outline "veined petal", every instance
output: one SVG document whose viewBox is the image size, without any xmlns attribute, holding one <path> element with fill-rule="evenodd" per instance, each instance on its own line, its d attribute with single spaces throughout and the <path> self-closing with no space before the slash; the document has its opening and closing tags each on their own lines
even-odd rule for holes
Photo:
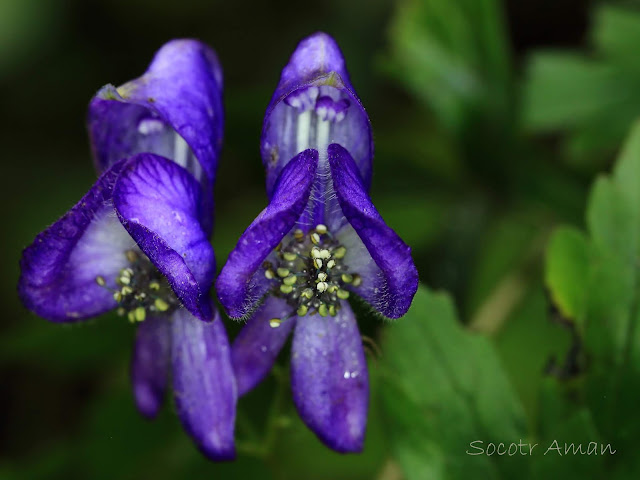
<svg viewBox="0 0 640 480">
<path fill-rule="evenodd" d="M 59 220 L 37 236 L 33 244 L 25 249 L 21 261 L 21 275 L 18 287 L 19 294 L 25 306 L 44 318 L 54 321 L 77 321 L 98 315 L 116 307 L 111 291 L 96 284 L 96 277 L 101 276 L 109 288 L 116 288 L 115 279 L 119 271 L 128 265 L 125 252 L 134 247 L 135 243 L 119 222 L 112 205 L 113 185 L 125 163 L 119 161 L 101 176 L 85 196 Z"/>
<path fill-rule="evenodd" d="M 295 324 L 295 317 L 289 318 L 282 322 L 276 329 L 270 325 L 270 320 L 276 318 L 281 319 L 292 311 L 292 307 L 287 304 L 285 300 L 275 297 L 268 297 L 243 328 L 233 342 L 231 352 L 232 363 L 238 388 L 238 395 L 241 396 L 248 392 L 264 379 L 269 372 Z"/>
<path fill-rule="evenodd" d="M 367 188 L 370 184 L 373 153 L 373 138 L 369 119 L 350 82 L 343 55 L 334 39 L 325 33 L 316 33 L 301 41 L 283 70 L 280 80 L 265 114 L 261 143 L 261 153 L 267 176 L 267 192 L 270 197 L 273 193 L 276 181 L 283 167 L 298 153 L 309 148 L 318 150 L 321 163 L 326 157 L 326 149 L 330 142 L 343 144 L 352 153 Z"/>
<path fill-rule="evenodd" d="M 294 402 L 303 421 L 328 446 L 340 452 L 357 452 L 362 450 L 366 426 L 368 403 L 368 374 L 365 356 L 356 320 L 348 303 L 343 301 L 336 317 L 298 317 L 293 339 L 291 366 L 291 382 Z"/>
<path fill-rule="evenodd" d="M 178 297 L 191 313 L 205 321 L 211 318 L 210 302 L 208 296 L 215 272 L 215 259 L 213 250 L 201 225 L 202 212 L 201 191 L 197 182 L 188 171 L 168 159 L 152 154 L 139 154 L 128 160 L 116 183 L 113 195 L 114 206 L 124 226 L 147 256 L 167 279 Z"/>
<path fill-rule="evenodd" d="M 202 169 L 212 182 L 216 172 L 223 131 L 222 80 L 222 71 L 216 55 L 213 50 L 197 40 L 181 39 L 168 42 L 157 53 L 144 75 L 117 88 L 108 84 L 98 92 L 89 105 L 88 124 L 97 170 L 101 171 L 120 159 L 142 152 L 150 152 L 165 156 L 186 168 L 200 180 Z"/>
<path fill-rule="evenodd" d="M 257 269 L 283 238 L 294 226 L 307 204 L 317 167 L 318 155 L 315 150 L 306 150 L 295 157 L 282 171 L 269 204 L 258 216 L 242 235 L 221 271 L 216 283 L 216 288 L 220 301 L 232 318 L 246 317 L 255 307 L 270 286 L 262 276 L 256 276 Z"/>
<path fill-rule="evenodd" d="M 153 315 L 146 318 L 137 328 L 136 339 L 131 364 L 131 377 L 135 402 L 137 408 L 142 415 L 148 418 L 152 418 L 156 416 L 163 402 L 168 379 L 171 354 L 171 324 L 167 316 L 157 316 Z"/>
<path fill-rule="evenodd" d="M 209 458 L 215 460 L 227 460 L 235 457 L 234 434 L 237 394 L 231 363 L 229 342 L 219 314 L 216 310 L 213 322 L 201 322 L 184 309 L 178 309 L 172 316 L 172 354 L 173 386 L 177 413 L 185 429 L 192 437 L 202 452 Z"/>
<path fill-rule="evenodd" d="M 398 318 L 406 313 L 417 290 L 418 282 L 418 273 L 411 256 L 411 250 L 393 230 L 386 225 L 371 201 L 353 159 L 347 150 L 338 144 L 331 144 L 328 149 L 332 180 L 338 201 L 343 213 L 350 225 L 345 227 L 345 232 L 338 232 L 341 243 L 347 247 L 348 256 L 344 257 L 351 270 L 360 273 L 363 284 L 353 290 L 362 297 L 381 313 L 390 318 Z M 358 242 L 348 238 L 351 227 L 366 250 L 358 247 Z"/>
</svg>

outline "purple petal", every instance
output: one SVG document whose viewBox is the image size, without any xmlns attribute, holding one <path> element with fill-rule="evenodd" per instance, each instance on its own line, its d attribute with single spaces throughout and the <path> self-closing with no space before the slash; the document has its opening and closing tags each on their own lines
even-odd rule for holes
<svg viewBox="0 0 640 480">
<path fill-rule="evenodd" d="M 263 276 L 256 272 L 265 259 L 293 227 L 307 204 L 316 171 L 318 156 L 316 151 L 308 150 L 298 155 L 283 169 L 270 202 L 243 234 L 234 250 L 230 254 L 217 280 L 216 289 L 221 302 L 231 317 L 238 318 L 247 316 L 254 308 L 269 287 Z"/>
<path fill-rule="evenodd" d="M 362 450 L 366 426 L 368 403 L 368 374 L 365 356 L 356 320 L 348 303 L 343 301 L 336 317 L 298 317 L 292 345 L 291 380 L 294 402 L 303 421 L 328 446 L 340 452 L 358 452 Z"/>
<path fill-rule="evenodd" d="M 239 397 L 248 392 L 264 379 L 269 372 L 295 324 L 295 316 L 284 321 L 276 329 L 270 326 L 269 320 L 273 318 L 281 318 L 291 312 L 292 307 L 287 304 L 285 300 L 275 297 L 267 297 L 264 303 L 252 316 L 235 339 L 232 345 L 231 356 L 237 384 Z"/>
<path fill-rule="evenodd" d="M 109 288 L 116 288 L 115 279 L 119 271 L 128 265 L 125 252 L 136 245 L 118 220 L 112 205 L 112 192 L 114 183 L 124 164 L 120 161 L 101 176 L 85 196 L 59 220 L 37 236 L 33 244 L 25 249 L 21 261 L 21 275 L 18 286 L 19 294 L 25 306 L 40 316 L 53 321 L 77 321 L 98 315 L 116 307 L 111 291 L 96 284 L 96 277 L 102 276 Z"/>
<path fill-rule="evenodd" d="M 282 72 L 281 78 L 266 112 L 262 130 L 261 153 L 267 176 L 267 194 L 271 196 L 280 171 L 298 153 L 309 148 L 318 150 L 321 160 L 326 157 L 326 148 L 329 141 L 342 144 L 352 153 L 366 186 L 370 185 L 373 151 L 373 138 L 368 117 L 350 82 L 343 56 L 335 40 L 325 33 L 316 33 L 301 41 Z M 329 122 L 322 126 L 322 121 Z"/>
<path fill-rule="evenodd" d="M 172 316 L 172 344 L 173 386 L 177 413 L 185 429 L 208 458 L 215 460 L 227 460 L 235 457 L 234 434 L 237 394 L 231 363 L 229 342 L 219 314 L 216 310 L 213 322 L 201 322 L 184 309 L 179 309 Z"/>
<path fill-rule="evenodd" d="M 168 42 L 157 53 L 144 75 L 117 88 L 108 84 L 98 92 L 89 105 L 88 124 L 97 170 L 102 171 L 115 162 L 136 153 L 151 152 L 170 158 L 191 171 L 198 178 L 202 169 L 212 181 L 217 167 L 223 132 L 222 72 L 215 52 L 202 43 L 194 40 L 182 39 Z"/>
<path fill-rule="evenodd" d="M 411 250 L 394 231 L 385 224 L 368 195 L 357 168 L 349 152 L 336 143 L 329 146 L 329 160 L 334 187 L 342 212 L 357 235 L 357 242 L 346 242 L 350 227 L 346 228 L 347 236 L 338 232 L 340 239 L 347 248 L 347 255 L 345 261 L 352 271 L 360 274 L 363 282 L 355 291 L 372 305 L 377 311 L 390 318 L 397 318 L 405 314 L 409 308 L 418 286 L 418 274 L 411 256 Z M 363 243 L 367 250 L 357 247 Z"/>
<path fill-rule="evenodd" d="M 213 250 L 201 225 L 201 190 L 198 183 L 185 169 L 165 158 L 152 154 L 138 154 L 127 162 L 114 188 L 113 199 L 116 210 L 127 230 L 158 269 L 168 280 L 176 294 L 190 312 L 207 321 L 211 315 L 208 294 L 215 272 L 215 259 Z"/>
<path fill-rule="evenodd" d="M 136 406 L 141 414 L 149 419 L 156 416 L 162 404 L 167 384 L 171 354 L 171 324 L 167 316 L 149 316 L 138 326 L 135 345 L 131 363 L 131 377 L 135 402 Z"/>
</svg>

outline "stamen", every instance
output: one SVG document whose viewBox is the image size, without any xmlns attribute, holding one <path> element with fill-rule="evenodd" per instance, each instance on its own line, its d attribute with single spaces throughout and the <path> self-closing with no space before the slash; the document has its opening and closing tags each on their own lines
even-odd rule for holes
<svg viewBox="0 0 640 480">
<path fill-rule="evenodd" d="M 179 303 L 168 282 L 144 254 L 133 250 L 127 250 L 124 254 L 130 265 L 120 270 L 115 280 L 118 290 L 109 287 L 104 276 L 98 275 L 95 280 L 98 285 L 112 292 L 113 299 L 119 304 L 117 310 L 118 315 L 127 317 L 132 323 L 145 321 L 149 312 L 167 312 L 178 307 Z"/>
<path fill-rule="evenodd" d="M 350 294 L 346 289 L 348 285 L 362 281 L 359 275 L 348 272 L 348 266 L 341 263 L 347 251 L 323 224 L 318 224 L 315 228 L 305 234 L 300 228 L 295 230 L 283 240 L 269 261 L 263 263 L 265 277 L 274 282 L 274 295 L 285 299 L 292 308 L 290 315 L 296 315 L 300 317 L 319 315 L 323 317 L 337 315 L 342 301 L 347 300 Z M 277 327 L 284 319 L 270 319 L 271 327 Z"/>
<path fill-rule="evenodd" d="M 282 322 L 282 320 L 278 318 L 273 318 L 269 320 L 269 323 L 270 327 L 275 328 L 279 327 Z"/>
</svg>

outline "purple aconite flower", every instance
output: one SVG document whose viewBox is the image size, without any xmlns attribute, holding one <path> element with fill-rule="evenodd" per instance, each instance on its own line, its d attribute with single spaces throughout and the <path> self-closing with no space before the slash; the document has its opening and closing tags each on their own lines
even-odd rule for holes
<svg viewBox="0 0 640 480">
<path fill-rule="evenodd" d="M 179 39 L 163 46 L 143 76 L 118 88 L 109 85 L 100 90 L 89 106 L 89 124 L 97 168 L 101 175 L 86 195 L 63 217 L 41 233 L 23 253 L 18 291 L 24 304 L 40 316 L 55 322 L 76 322 L 114 309 L 137 325 L 137 338 L 130 368 L 136 406 L 145 417 L 154 417 L 160 409 L 168 380 L 172 379 L 175 402 L 180 421 L 205 455 L 213 459 L 229 459 L 235 455 L 233 435 L 237 394 L 226 333 L 209 295 L 215 272 L 215 255 L 208 239 L 212 221 L 212 186 L 216 171 L 221 135 L 221 71 L 214 53 L 200 42 Z"/>
<path fill-rule="evenodd" d="M 361 451 L 364 439 L 368 401 L 368 377 L 365 357 L 355 317 L 347 300 L 352 293 L 358 295 L 384 316 L 397 319 L 407 311 L 417 289 L 418 277 L 408 246 L 385 224 L 368 196 L 373 152 L 372 134 L 368 118 L 350 83 L 341 52 L 333 39 L 320 32 L 302 41 L 286 66 L 265 116 L 261 149 L 267 177 L 268 206 L 245 231 L 216 281 L 219 298 L 232 317 L 249 319 L 232 346 L 232 360 L 240 395 L 246 393 L 265 377 L 291 331 L 295 328 L 292 347 L 291 378 L 294 401 L 303 420 L 329 447 L 342 452 Z"/>
</svg>

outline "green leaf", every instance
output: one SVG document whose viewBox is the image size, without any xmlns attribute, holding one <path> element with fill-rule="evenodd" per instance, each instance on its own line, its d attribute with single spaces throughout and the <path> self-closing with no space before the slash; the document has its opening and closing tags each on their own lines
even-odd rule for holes
<svg viewBox="0 0 640 480">
<path fill-rule="evenodd" d="M 526 422 L 522 407 L 512 389 L 490 342 L 484 337 L 464 330 L 457 320 L 453 304 L 448 296 L 420 287 L 410 310 L 404 318 L 386 330 L 382 345 L 384 356 L 380 366 L 383 382 L 381 391 L 383 411 L 386 415 L 391 447 L 408 480 L 430 478 L 460 479 L 465 478 L 498 478 L 523 472 L 522 459 L 512 458 L 467 455 L 472 441 L 501 442 L 527 438 Z"/>
<path fill-rule="evenodd" d="M 536 52 L 529 59 L 524 87 L 523 113 L 525 126 L 533 131 L 544 132 L 562 129 L 568 134 L 564 148 L 572 163 L 583 163 L 610 153 L 622 140 L 629 127 L 636 119 L 640 110 L 640 94 L 637 86 L 640 81 L 640 59 L 636 53 L 636 46 L 640 40 L 640 12 L 627 8 L 605 6 L 596 10 L 591 34 L 593 49 L 589 54 L 568 51 Z"/>
<path fill-rule="evenodd" d="M 535 53 L 529 62 L 524 95 L 524 124 L 532 130 L 547 130 L 572 127 L 582 124 L 618 102 L 619 91 L 612 88 L 616 73 L 607 65 L 596 64 L 576 54 L 557 52 Z"/>
<path fill-rule="evenodd" d="M 618 451 L 610 467 L 621 472 L 639 465 L 632 452 L 640 433 L 640 419 L 637 415 L 637 400 L 640 390 L 640 226 L 640 127 L 636 124 L 620 154 L 612 175 L 598 177 L 590 193 L 587 211 L 588 239 L 572 229 L 560 229 L 554 236 L 548 252 L 546 278 L 554 299 L 563 312 L 576 317 L 584 316 L 581 340 L 588 361 L 583 383 L 579 385 L 579 394 L 573 397 L 585 399 L 581 404 L 587 407 L 600 438 Z"/>
<path fill-rule="evenodd" d="M 571 413 L 568 418 L 564 418 L 554 426 L 553 436 L 541 439 L 538 454 L 533 456 L 532 479 L 540 479 L 559 478 L 570 479 L 574 478 L 599 480 L 604 477 L 604 466 L 606 457 L 601 455 L 601 440 L 593 423 L 590 412 L 583 408 Z M 595 453 L 592 448 L 596 448 Z M 591 456 L 587 453 L 591 451 Z"/>
<path fill-rule="evenodd" d="M 598 47 L 600 51 L 609 56 L 626 62 L 630 60 L 635 63 L 637 62 L 637 46 L 640 45 L 640 13 L 636 11 L 616 6 L 602 6 L 597 10 L 592 35 L 592 41 Z"/>
<path fill-rule="evenodd" d="M 561 227 L 555 231 L 549 243 L 546 254 L 545 284 L 548 288 L 554 304 L 564 317 L 576 320 L 580 325 L 584 320 L 586 306 L 587 286 L 585 281 L 589 270 L 589 246 L 588 241 L 584 234 L 576 229 L 569 227 Z"/>
<path fill-rule="evenodd" d="M 435 112 L 445 124 L 459 131 L 466 127 L 466 122 L 480 111 L 490 116 L 507 119 L 511 108 L 511 77 L 506 36 L 498 2 L 494 0 L 409 0 L 402 3 L 392 24 L 390 39 L 392 43 L 392 58 L 389 72 Z"/>
</svg>

